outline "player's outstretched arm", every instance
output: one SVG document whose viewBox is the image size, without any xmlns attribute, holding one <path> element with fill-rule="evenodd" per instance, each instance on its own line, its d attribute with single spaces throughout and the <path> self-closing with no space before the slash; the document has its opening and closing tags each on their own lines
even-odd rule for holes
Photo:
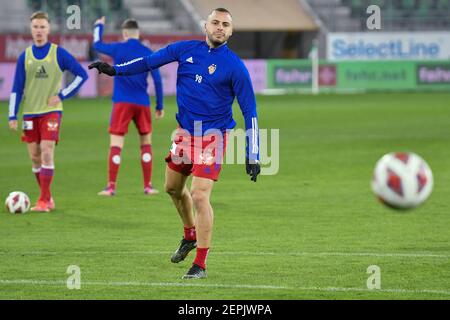
<svg viewBox="0 0 450 320">
<path fill-rule="evenodd" d="M 96 68 L 100 73 L 104 73 L 111 76 L 125 76 L 138 74 L 147 72 L 151 69 L 147 66 L 146 59 L 148 56 L 138 58 L 119 64 L 112 66 L 107 63 L 100 61 L 95 62 L 88 66 L 89 69 Z"/>
<path fill-rule="evenodd" d="M 191 42 L 185 41 L 180 41 L 163 48 L 152 54 L 119 64 L 112 66 L 104 62 L 100 61 L 95 62 L 88 66 L 89 69 L 96 68 L 100 73 L 104 73 L 111 76 L 125 76 L 143 73 L 156 69 L 164 65 L 177 60 L 179 55 L 179 51 Z"/>
<path fill-rule="evenodd" d="M 98 61 L 93 63 L 88 66 L 88 69 L 93 69 L 93 68 L 97 69 L 99 74 L 104 73 L 110 76 L 115 76 L 116 74 L 116 70 L 112 66 L 107 63 L 100 61 Z"/>
</svg>

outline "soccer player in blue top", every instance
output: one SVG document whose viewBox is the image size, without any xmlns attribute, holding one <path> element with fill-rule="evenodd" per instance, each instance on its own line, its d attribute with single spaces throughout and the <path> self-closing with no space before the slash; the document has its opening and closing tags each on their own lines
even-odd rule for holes
<svg viewBox="0 0 450 320">
<path fill-rule="evenodd" d="M 246 159 L 246 171 L 254 182 L 260 172 L 259 157 L 259 134 L 257 122 L 256 100 L 248 71 L 238 56 L 227 47 L 227 41 L 232 33 L 232 17 L 229 11 L 223 8 L 217 8 L 212 11 L 205 24 L 206 41 L 182 41 L 171 44 L 150 55 L 117 65 L 111 66 L 103 62 L 96 62 L 88 66 L 110 75 L 129 75 L 148 71 L 174 61 L 178 61 L 177 82 L 177 96 L 178 112 L 176 116 L 179 126 L 169 154 L 166 159 L 167 163 L 165 189 L 172 198 L 184 225 L 184 235 L 179 247 L 171 257 L 172 262 L 177 263 L 185 259 L 188 253 L 196 247 L 196 255 L 193 264 L 183 279 L 206 278 L 206 258 L 211 244 L 213 224 L 213 210 L 210 203 L 210 197 L 214 183 L 218 178 L 226 145 L 227 132 L 236 126 L 232 116 L 232 104 L 236 96 L 244 117 L 247 131 Z M 193 175 L 190 193 L 186 187 L 186 180 L 191 173 Z"/>
<path fill-rule="evenodd" d="M 54 154 L 55 146 L 59 140 L 59 135 L 63 108 L 62 101 L 72 97 L 77 92 L 88 77 L 87 73 L 71 54 L 61 47 L 48 41 L 48 36 L 50 32 L 50 21 L 46 12 L 38 12 L 32 13 L 30 27 L 34 45 L 28 47 L 19 57 L 17 62 L 14 82 L 9 104 L 9 129 L 16 131 L 18 127 L 17 115 L 21 105 L 23 117 L 22 126 L 23 131 L 22 140 L 27 143 L 29 156 L 32 162 L 32 170 L 35 174 L 40 188 L 40 196 L 35 206 L 30 210 L 40 212 L 48 212 L 56 208 L 50 189 L 54 173 Z M 61 90 L 63 74 L 66 70 L 71 72 L 75 77 L 73 81 Z"/>
<path fill-rule="evenodd" d="M 152 186 L 151 180 L 152 174 L 152 155 L 151 139 L 152 127 L 150 107 L 150 98 L 147 92 L 147 72 L 140 74 L 114 78 L 113 107 L 111 115 L 109 129 L 110 137 L 110 148 L 108 161 L 109 177 L 107 187 L 98 195 L 107 196 L 114 196 L 116 189 L 116 181 L 121 161 L 121 153 L 124 143 L 124 137 L 127 133 L 130 120 L 134 121 L 140 136 L 141 162 L 144 186 L 144 193 L 150 195 L 158 193 Z M 102 17 L 96 21 L 94 29 L 94 47 L 96 51 L 111 56 L 116 64 L 122 63 L 138 57 L 149 55 L 154 52 L 139 42 L 139 29 L 137 21 L 133 19 L 126 19 L 122 25 L 122 35 L 125 42 L 104 43 L 102 39 L 105 17 Z M 155 119 L 163 118 L 163 89 L 159 69 L 151 70 L 156 93 L 156 102 Z"/>
</svg>

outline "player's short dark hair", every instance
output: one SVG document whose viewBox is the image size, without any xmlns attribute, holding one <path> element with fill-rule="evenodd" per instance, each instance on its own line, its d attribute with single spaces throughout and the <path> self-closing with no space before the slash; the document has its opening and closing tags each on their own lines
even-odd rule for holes
<svg viewBox="0 0 450 320">
<path fill-rule="evenodd" d="M 33 21 L 35 19 L 44 19 L 48 21 L 50 24 L 50 20 L 49 17 L 47 13 L 43 11 L 36 11 L 38 12 L 34 12 L 30 17 L 30 21 Z"/>
<path fill-rule="evenodd" d="M 122 23 L 121 28 L 124 29 L 139 29 L 138 22 L 134 19 L 127 19 Z"/>
<path fill-rule="evenodd" d="M 211 14 L 216 11 L 219 12 L 226 13 L 230 15 L 232 18 L 231 12 L 224 8 L 220 7 L 219 8 L 213 9 L 211 12 Z"/>
</svg>

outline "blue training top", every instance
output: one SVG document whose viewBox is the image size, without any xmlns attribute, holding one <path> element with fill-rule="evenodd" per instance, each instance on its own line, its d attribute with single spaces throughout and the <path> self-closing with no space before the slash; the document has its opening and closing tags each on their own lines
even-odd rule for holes
<svg viewBox="0 0 450 320">
<path fill-rule="evenodd" d="M 194 135 L 200 135 L 211 129 L 217 129 L 223 132 L 235 127 L 236 123 L 232 116 L 232 105 L 236 96 L 244 117 L 248 140 L 247 147 L 247 156 L 251 159 L 259 159 L 259 133 L 257 121 L 256 101 L 249 73 L 241 59 L 224 44 L 216 48 L 210 48 L 206 41 L 192 40 L 190 41 L 179 41 L 159 50 L 151 55 L 139 58 L 114 66 L 117 75 L 128 75 L 142 73 L 175 61 L 179 63 L 177 74 L 177 96 L 178 112 L 176 116 L 179 125 Z M 197 121 L 201 121 L 202 127 L 201 133 L 197 131 L 193 124 Z"/>
<path fill-rule="evenodd" d="M 94 29 L 94 47 L 96 51 L 112 57 L 115 64 L 121 63 L 140 57 L 152 54 L 154 52 L 145 46 L 137 39 L 129 39 L 125 42 L 105 43 L 102 40 L 104 24 L 97 24 Z M 150 98 L 147 92 L 147 82 L 148 72 L 126 77 L 118 77 L 114 78 L 114 89 L 112 98 L 113 102 L 124 102 L 133 103 L 145 106 L 150 106 Z M 163 90 L 161 78 L 159 70 L 151 70 L 153 80 L 156 94 L 156 110 L 163 110 Z"/>
</svg>

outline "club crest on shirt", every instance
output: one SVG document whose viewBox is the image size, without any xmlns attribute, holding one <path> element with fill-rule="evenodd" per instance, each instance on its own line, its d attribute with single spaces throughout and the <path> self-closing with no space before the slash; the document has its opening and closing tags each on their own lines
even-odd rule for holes
<svg viewBox="0 0 450 320">
<path fill-rule="evenodd" d="M 48 129 L 48 131 L 57 131 L 59 125 L 57 120 L 50 119 L 50 121 L 49 119 L 47 123 Z"/>
<path fill-rule="evenodd" d="M 217 66 L 214 64 L 212 64 L 208 67 L 208 71 L 210 75 L 214 73 L 216 70 Z"/>
</svg>

